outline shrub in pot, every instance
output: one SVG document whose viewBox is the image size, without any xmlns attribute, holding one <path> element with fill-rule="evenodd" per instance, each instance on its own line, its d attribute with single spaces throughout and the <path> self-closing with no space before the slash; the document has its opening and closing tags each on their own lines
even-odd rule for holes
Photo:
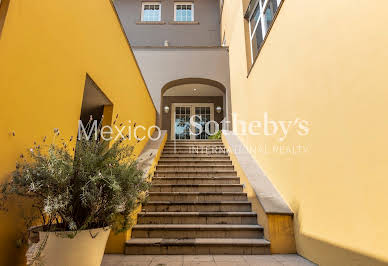
<svg viewBox="0 0 388 266">
<path fill-rule="evenodd" d="M 10 197 L 16 196 L 18 201 L 26 199 L 34 215 L 25 217 L 26 227 L 36 223 L 37 219 L 41 219 L 41 225 L 32 228 L 31 232 L 36 235 L 39 241 L 30 252 L 32 256 L 32 265 L 100 265 L 109 233 L 111 229 L 117 232 L 125 231 L 132 225 L 131 212 L 146 199 L 149 184 L 148 179 L 138 167 L 137 163 L 133 156 L 133 146 L 124 145 L 121 140 L 109 145 L 108 141 L 88 140 L 84 138 L 78 140 L 72 153 L 68 148 L 69 144 L 40 146 L 35 144 L 21 159 L 12 175 L 11 180 L 2 185 L 1 200 L 3 208 Z M 59 135 L 58 129 L 54 134 Z"/>
</svg>

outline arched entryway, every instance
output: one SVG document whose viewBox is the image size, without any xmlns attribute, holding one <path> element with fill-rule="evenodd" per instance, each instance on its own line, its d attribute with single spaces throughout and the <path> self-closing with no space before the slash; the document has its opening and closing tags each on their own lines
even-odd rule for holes
<svg viewBox="0 0 388 266">
<path fill-rule="evenodd" d="M 159 121 L 162 129 L 168 131 L 168 135 L 170 139 L 206 139 L 210 136 L 203 131 L 202 134 L 194 135 L 188 133 L 190 127 L 193 133 L 197 130 L 192 125 L 188 125 L 189 120 L 194 114 L 197 122 L 204 125 L 208 121 L 216 121 L 220 126 L 225 117 L 228 117 L 226 101 L 226 87 L 217 81 L 200 78 L 186 78 L 169 82 L 161 89 L 161 100 Z M 211 125 L 213 133 L 217 126 Z"/>
</svg>

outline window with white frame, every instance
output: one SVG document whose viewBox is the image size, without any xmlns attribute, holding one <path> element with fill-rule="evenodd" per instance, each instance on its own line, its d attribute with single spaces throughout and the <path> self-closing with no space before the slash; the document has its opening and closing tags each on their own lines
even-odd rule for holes
<svg viewBox="0 0 388 266">
<path fill-rule="evenodd" d="M 189 2 L 183 2 L 179 3 L 179 2 L 174 4 L 175 8 L 174 17 L 175 21 L 180 22 L 193 22 L 194 20 L 194 4 Z"/>
<path fill-rule="evenodd" d="M 280 4 L 281 0 L 258 0 L 254 1 L 251 1 L 251 5 L 254 5 L 251 13 L 249 16 L 250 42 L 251 42 L 251 59 L 253 63 L 259 51 L 263 41 L 273 21 L 278 8 Z"/>
<path fill-rule="evenodd" d="M 154 22 L 161 21 L 161 3 L 159 2 L 143 2 L 142 5 L 142 11 L 141 20 L 147 22 Z"/>
</svg>

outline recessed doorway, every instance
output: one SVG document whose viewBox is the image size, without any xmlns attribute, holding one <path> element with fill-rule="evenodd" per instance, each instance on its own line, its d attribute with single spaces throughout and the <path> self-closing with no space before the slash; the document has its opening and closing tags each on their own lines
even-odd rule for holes
<svg viewBox="0 0 388 266">
<path fill-rule="evenodd" d="M 214 123 L 207 123 L 214 120 L 214 103 L 172 103 L 171 113 L 171 139 L 173 140 L 208 139 L 210 135 L 208 133 L 214 134 Z"/>
</svg>

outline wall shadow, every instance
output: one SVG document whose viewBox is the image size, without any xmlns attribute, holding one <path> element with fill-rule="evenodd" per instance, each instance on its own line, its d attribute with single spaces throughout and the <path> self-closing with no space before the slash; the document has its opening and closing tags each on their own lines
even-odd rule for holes
<svg viewBox="0 0 388 266">
<path fill-rule="evenodd" d="M 299 234 L 297 243 L 299 243 L 298 248 L 298 254 L 301 249 L 303 250 L 300 255 L 315 263 L 319 265 L 328 266 L 387 266 L 388 262 L 382 261 L 373 257 L 358 253 L 352 250 L 337 246 L 327 242 L 320 240 L 314 238 L 303 234 Z M 365 243 L 365 245 L 372 244 L 370 243 Z"/>
</svg>

